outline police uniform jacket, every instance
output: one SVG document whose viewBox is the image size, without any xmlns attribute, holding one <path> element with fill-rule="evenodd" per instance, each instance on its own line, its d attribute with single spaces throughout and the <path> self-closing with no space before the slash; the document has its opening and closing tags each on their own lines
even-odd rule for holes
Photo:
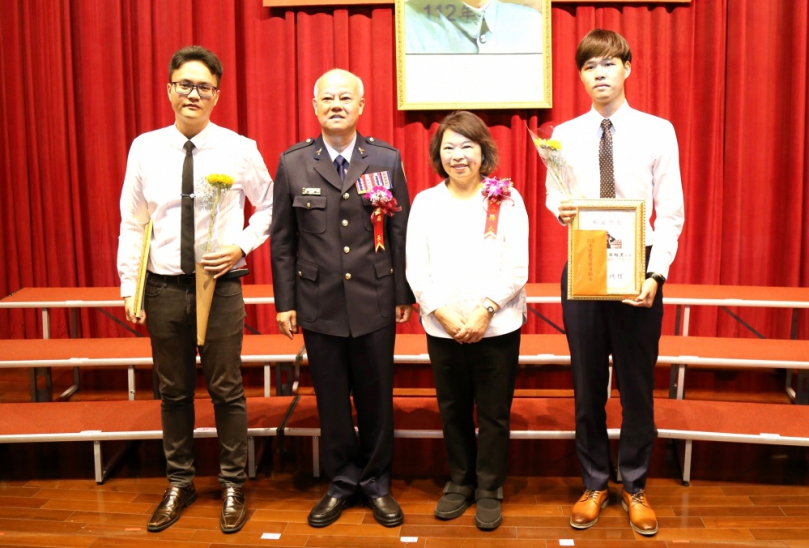
<svg viewBox="0 0 809 548">
<path fill-rule="evenodd" d="M 271 257 L 276 311 L 296 310 L 298 324 L 305 329 L 334 336 L 361 336 L 395 322 L 395 305 L 412 304 L 415 300 L 405 278 L 405 238 L 410 203 L 399 151 L 385 142 L 358 134 L 344 183 L 340 178 L 320 136 L 292 146 L 281 155 L 276 173 L 274 192 L 274 207 L 271 231 Z M 372 207 L 365 194 L 359 194 L 356 183 L 362 174 L 387 172 L 393 194 L 402 210 L 384 219 L 384 249 L 374 250 Z"/>
</svg>

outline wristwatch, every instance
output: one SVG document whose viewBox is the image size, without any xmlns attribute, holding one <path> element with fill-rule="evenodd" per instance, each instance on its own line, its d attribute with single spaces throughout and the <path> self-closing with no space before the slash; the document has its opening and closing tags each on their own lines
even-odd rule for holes
<svg viewBox="0 0 809 548">
<path fill-rule="evenodd" d="M 495 311 L 494 307 L 490 305 L 486 305 L 485 308 L 490 316 L 490 317 L 494 315 Z"/>
<path fill-rule="evenodd" d="M 650 272 L 646 274 L 646 279 L 652 278 L 653 279 L 657 282 L 658 286 L 659 287 L 660 287 L 666 282 L 666 278 L 661 274 L 654 272 Z"/>
</svg>

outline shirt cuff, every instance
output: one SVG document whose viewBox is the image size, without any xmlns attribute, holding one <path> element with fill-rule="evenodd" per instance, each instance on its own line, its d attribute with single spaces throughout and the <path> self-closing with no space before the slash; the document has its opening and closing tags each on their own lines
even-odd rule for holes
<svg viewBox="0 0 809 548">
<path fill-rule="evenodd" d="M 136 289 L 136 284 L 133 282 L 122 282 L 120 294 L 121 298 L 131 297 L 134 296 Z"/>
</svg>

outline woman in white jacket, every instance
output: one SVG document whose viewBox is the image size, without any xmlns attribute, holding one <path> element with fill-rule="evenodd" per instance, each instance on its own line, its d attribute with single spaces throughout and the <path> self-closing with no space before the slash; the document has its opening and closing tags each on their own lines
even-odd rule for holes
<svg viewBox="0 0 809 548">
<path fill-rule="evenodd" d="M 476 501 L 476 525 L 482 529 L 495 529 L 501 522 L 502 487 L 506 476 L 511 407 L 519 358 L 520 330 L 526 319 L 525 286 L 528 276 L 528 218 L 522 198 L 508 179 L 488 178 L 498 164 L 497 147 L 482 119 L 464 110 L 446 116 L 430 143 L 430 156 L 435 171 L 447 179 L 417 195 L 410 211 L 407 236 L 407 278 L 419 305 L 421 321 L 427 333 L 428 349 L 433 368 L 451 477 L 435 510 L 436 517 L 449 520 L 461 515 L 472 500 Z M 474 413 L 476 406 L 480 434 L 476 445 Z"/>
</svg>

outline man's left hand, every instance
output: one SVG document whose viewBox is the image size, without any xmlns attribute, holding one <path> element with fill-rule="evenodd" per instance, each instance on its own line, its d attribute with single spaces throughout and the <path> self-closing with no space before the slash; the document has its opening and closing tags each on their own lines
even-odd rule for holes
<svg viewBox="0 0 809 548">
<path fill-rule="evenodd" d="M 634 299 L 626 299 L 622 301 L 625 304 L 636 307 L 641 307 L 650 308 L 652 305 L 658 289 L 658 282 L 652 278 L 647 278 L 643 284 L 640 294 Z"/>
<path fill-rule="evenodd" d="M 226 273 L 233 268 L 236 264 L 244 255 L 242 249 L 236 245 L 226 245 L 221 247 L 218 251 L 205 254 L 202 259 L 201 264 L 207 272 L 214 274 L 214 278 L 218 278 Z"/>
<path fill-rule="evenodd" d="M 396 323 L 407 323 L 411 316 L 413 308 L 412 305 L 397 305 L 395 308 Z"/>
</svg>

